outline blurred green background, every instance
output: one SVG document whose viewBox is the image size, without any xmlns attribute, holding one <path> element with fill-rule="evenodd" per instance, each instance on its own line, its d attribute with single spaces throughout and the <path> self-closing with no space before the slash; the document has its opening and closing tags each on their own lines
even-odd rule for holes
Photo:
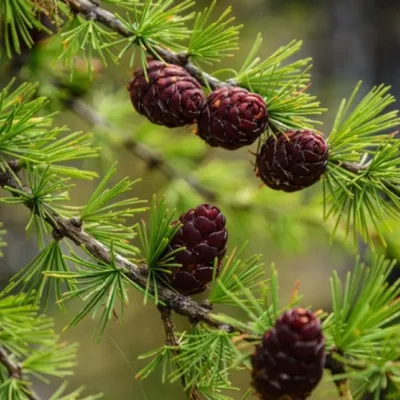
<svg viewBox="0 0 400 400">
<path fill-rule="evenodd" d="M 73 130 L 94 131 L 94 144 L 101 147 L 102 160 L 86 162 L 84 167 L 97 170 L 101 175 L 113 161 L 118 160 L 118 177 L 142 178 L 135 188 L 134 195 L 144 199 L 166 192 L 171 207 L 177 207 L 177 215 L 186 209 L 205 201 L 181 180 L 171 182 L 157 169 L 152 170 L 122 143 L 131 137 L 164 155 L 171 164 L 185 175 L 193 175 L 212 190 L 218 192 L 217 206 L 227 205 L 230 250 L 249 241 L 245 254 L 263 253 L 266 266 L 275 261 L 279 272 L 282 304 L 287 304 L 296 281 L 300 281 L 300 292 L 305 296 L 301 304 L 330 310 L 329 277 L 334 268 L 342 272 L 352 267 L 356 253 L 355 249 L 339 240 L 329 244 L 329 227 L 325 230 L 322 220 L 322 208 L 319 195 L 322 187 L 318 185 L 300 196 L 277 193 L 265 188 L 258 188 L 259 182 L 254 176 L 250 162 L 252 158 L 246 149 L 230 152 L 207 148 L 193 133 L 192 128 L 169 131 L 151 125 L 133 113 L 126 87 L 132 73 L 127 60 L 122 60 L 118 66 L 111 64 L 98 75 L 85 99 L 103 116 L 117 125 L 117 129 L 95 129 L 70 111 L 64 110 L 55 118 L 58 125 L 66 124 Z M 261 32 L 264 38 L 261 57 L 266 57 L 279 47 L 294 39 L 304 39 L 301 57 L 313 56 L 314 62 L 312 91 L 330 111 L 322 117 L 328 130 L 341 97 L 348 95 L 358 80 L 365 81 L 364 90 L 382 82 L 393 86 L 392 94 L 400 96 L 400 3 L 395 0 L 338 0 L 334 1 L 320 0 L 220 0 L 217 6 L 219 12 L 231 4 L 238 23 L 244 24 L 240 42 L 240 49 L 233 58 L 225 59 L 218 69 L 239 67 L 253 43 L 257 33 Z M 70 380 L 75 386 L 84 384 L 90 392 L 104 392 L 105 399 L 170 400 L 185 399 L 179 383 L 161 385 L 158 373 L 141 382 L 135 379 L 135 374 L 144 364 L 137 356 L 161 345 L 165 339 L 158 311 L 153 305 L 143 306 L 141 296 L 132 290 L 124 320 L 112 322 L 100 344 L 90 338 L 95 322 L 88 320 L 62 334 L 63 340 L 80 342 L 79 364 Z M 1 206 L 0 218 L 8 232 L 6 237 L 8 244 L 2 264 L 3 282 L 29 262 L 38 253 L 34 238 L 26 238 L 24 231 L 28 213 L 23 207 Z M 84 204 L 98 182 L 78 182 L 71 194 L 74 204 Z M 56 318 L 57 329 L 61 330 L 79 308 L 81 304 L 70 304 L 69 310 L 66 314 L 54 307 L 48 312 Z M 328 383 L 321 386 L 312 398 L 336 399 L 333 386 Z M 250 380 L 249 373 L 234 374 L 234 383 L 247 390 Z M 396 256 L 397 229 L 390 236 L 390 253 Z M 0 64 L 4 72 L 0 78 L 2 84 L 10 79 L 10 66 Z M 39 392 L 45 397 L 52 389 L 38 382 Z M 183 331 L 188 323 L 178 317 L 178 328 Z M 196 1 L 198 10 L 208 5 L 210 1 Z M 244 392 L 232 396 L 239 400 Z"/>
</svg>

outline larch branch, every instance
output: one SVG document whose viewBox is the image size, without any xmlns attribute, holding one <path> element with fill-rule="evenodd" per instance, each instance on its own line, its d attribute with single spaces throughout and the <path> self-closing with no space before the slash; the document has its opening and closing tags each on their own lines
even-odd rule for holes
<svg viewBox="0 0 400 400">
<path fill-rule="evenodd" d="M 69 239 L 77 245 L 85 247 L 93 257 L 106 263 L 112 263 L 111 256 L 109 249 L 100 242 L 86 232 L 82 226 L 77 222 L 76 218 L 70 219 L 65 218 L 54 212 L 46 218 L 46 222 L 56 231 L 56 237 L 61 238 L 65 237 Z M 182 295 L 159 283 L 158 286 L 158 298 L 169 308 L 193 321 L 203 322 L 214 328 L 222 329 L 228 332 L 232 332 L 237 331 L 233 326 L 216 322 L 212 317 L 211 310 L 201 305 L 187 296 Z M 125 271 L 128 278 L 143 289 L 147 288 L 148 274 L 148 269 L 144 266 L 140 266 L 128 260 L 120 255 L 114 255 L 116 265 Z M 19 170 L 16 163 L 11 163 L 8 170 L 0 171 L 0 185 L 4 188 L 8 187 L 29 193 L 29 188 L 24 187 L 16 177 L 17 172 L 11 170 L 13 167 Z M 24 205 L 32 210 L 32 206 L 29 202 Z M 153 291 L 151 284 L 149 289 Z"/>
<path fill-rule="evenodd" d="M 112 13 L 102 8 L 92 0 L 64 0 L 64 2 L 68 4 L 72 10 L 98 22 L 124 37 L 128 37 L 133 36 L 133 33 Z M 158 55 L 165 61 L 172 64 L 179 65 L 186 69 L 186 71 L 203 85 L 209 87 L 214 90 L 221 87 L 229 86 L 229 84 L 219 80 L 211 75 L 204 72 L 192 63 L 189 60 L 186 53 L 178 54 L 156 45 L 154 48 Z M 147 49 L 150 54 L 152 54 L 152 49 Z"/>
<path fill-rule="evenodd" d="M 172 314 L 170 309 L 166 307 L 162 306 L 158 306 L 161 317 L 163 323 L 166 336 L 166 345 L 175 347 L 176 349 L 173 351 L 175 356 L 179 355 L 179 344 L 180 346 L 179 340 L 176 334 L 176 329 Z M 200 397 L 196 388 L 197 387 L 189 387 L 186 391 L 189 400 L 200 400 Z M 182 376 L 181 380 L 184 388 L 186 387 L 186 381 L 184 376 Z"/>
<path fill-rule="evenodd" d="M 23 380 L 22 372 L 23 372 L 22 366 L 17 362 L 13 360 L 11 354 L 2 347 L 0 347 L 0 363 L 7 369 L 8 375 L 10 379 L 15 379 L 21 381 Z M 24 391 L 25 396 L 30 400 L 42 400 L 37 395 L 26 387 L 25 386 Z"/>
<path fill-rule="evenodd" d="M 325 368 L 331 372 L 332 376 L 336 375 L 340 375 L 345 373 L 345 367 L 343 363 L 336 358 L 336 354 L 342 355 L 340 351 L 336 349 L 332 349 L 328 354 L 326 358 L 325 364 Z M 350 388 L 348 379 L 335 379 L 334 382 L 341 400 L 353 400 Z"/>
</svg>

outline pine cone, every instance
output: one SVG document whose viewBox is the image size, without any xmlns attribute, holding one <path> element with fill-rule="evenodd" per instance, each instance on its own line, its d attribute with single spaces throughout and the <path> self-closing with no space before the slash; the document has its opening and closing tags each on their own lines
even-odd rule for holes
<svg viewBox="0 0 400 400">
<path fill-rule="evenodd" d="M 328 154 L 328 147 L 323 137 L 312 131 L 306 130 L 290 130 L 280 134 L 276 138 L 271 136 L 260 150 L 256 161 L 257 173 L 266 185 L 273 189 L 288 192 L 292 192 L 304 189 L 312 185 L 317 182 L 325 171 L 327 166 Z"/>
<path fill-rule="evenodd" d="M 145 116 L 153 123 L 173 128 L 182 126 L 194 123 L 198 116 L 205 102 L 205 96 L 198 81 L 190 76 L 185 69 L 177 65 L 165 64 L 159 61 L 153 60 L 149 60 L 147 71 L 148 79 L 147 81 L 143 69 L 137 69 L 134 73 L 134 77 L 129 86 L 131 100 L 137 112 Z"/>
<path fill-rule="evenodd" d="M 171 285 L 180 292 L 186 294 L 200 293 L 206 289 L 208 283 L 213 279 L 214 260 L 217 258 L 219 264 L 217 274 L 220 268 L 220 263 L 226 252 L 226 247 L 228 235 L 225 225 L 226 221 L 224 216 L 217 207 L 208 204 L 204 204 L 190 210 L 179 218 L 179 222 L 183 225 L 172 239 L 169 245 L 169 252 L 181 247 L 186 247 L 186 250 L 178 252 L 175 256 L 176 262 L 182 265 L 180 268 L 171 268 L 171 274 L 166 275 Z"/>
<path fill-rule="evenodd" d="M 213 92 L 208 96 L 206 104 L 201 113 L 198 119 L 198 135 L 211 146 L 216 147 L 221 147 L 230 150 L 234 150 L 244 146 L 251 145 L 266 129 L 268 121 L 268 115 L 265 103 L 261 96 L 249 92 L 245 89 L 241 88 L 223 88 Z"/>
<path fill-rule="evenodd" d="M 265 333 L 262 343 L 257 346 L 252 358 L 253 371 L 252 376 L 252 384 L 261 400 L 303 400 L 308 398 L 321 379 L 325 362 L 325 339 L 322 332 L 320 322 L 311 311 L 298 308 L 286 312 L 278 318 L 274 327 Z"/>
</svg>

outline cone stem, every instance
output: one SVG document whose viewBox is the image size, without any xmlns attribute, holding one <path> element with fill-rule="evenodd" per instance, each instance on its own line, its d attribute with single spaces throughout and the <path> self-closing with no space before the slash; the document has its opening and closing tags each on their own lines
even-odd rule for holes
<svg viewBox="0 0 400 400">
<path fill-rule="evenodd" d="M 179 353 L 179 347 L 180 343 L 178 338 L 176 334 L 176 330 L 175 323 L 172 316 L 172 312 L 169 308 L 159 305 L 158 307 L 164 327 L 165 332 L 166 336 L 166 345 L 176 347 L 176 350 L 174 350 L 174 354 L 176 357 Z M 190 387 L 186 389 L 186 383 L 185 378 L 186 377 L 182 376 L 181 380 L 186 392 L 188 400 L 199 400 L 201 399 L 196 388 L 197 387 Z"/>
<path fill-rule="evenodd" d="M 345 366 L 335 355 L 341 356 L 341 351 L 333 348 L 327 356 L 325 366 L 325 368 L 329 370 L 333 377 L 336 375 L 339 375 L 345 373 Z M 353 400 L 350 388 L 348 379 L 339 379 L 333 381 L 337 389 L 340 399 L 347 400 Z"/>
</svg>

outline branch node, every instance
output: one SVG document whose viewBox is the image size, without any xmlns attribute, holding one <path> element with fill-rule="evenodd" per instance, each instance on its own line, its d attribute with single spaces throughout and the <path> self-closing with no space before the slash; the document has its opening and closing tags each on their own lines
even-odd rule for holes
<svg viewBox="0 0 400 400">
<path fill-rule="evenodd" d="M 326 358 L 325 364 L 325 368 L 329 370 L 333 377 L 335 375 L 340 375 L 346 372 L 345 369 L 345 365 L 339 360 L 334 355 L 343 356 L 343 352 L 339 349 L 333 347 L 328 354 Z M 335 384 L 338 392 L 341 399 L 352 400 L 352 396 L 350 391 L 348 379 L 340 379 L 338 380 L 334 380 L 334 384 Z"/>
<path fill-rule="evenodd" d="M 65 235 L 64 234 L 59 228 L 54 228 L 52 231 L 52 236 L 55 241 L 59 241 L 63 239 Z"/>
<path fill-rule="evenodd" d="M 159 305 L 158 307 L 164 326 L 164 328 L 166 336 L 166 344 L 169 346 L 179 346 L 179 341 L 176 335 L 176 330 L 174 322 L 172 317 L 172 313 L 170 308 L 162 306 Z"/>
<path fill-rule="evenodd" d="M 92 10 L 88 11 L 85 15 L 86 19 L 89 20 L 96 20 L 96 12 L 95 14 L 94 10 Z"/>
<path fill-rule="evenodd" d="M 203 301 L 202 300 L 201 305 L 202 307 L 207 309 L 211 311 L 213 310 L 213 304 L 207 299 Z"/>
<path fill-rule="evenodd" d="M 6 368 L 9 378 L 18 380 L 22 382 L 23 378 L 23 373 L 21 364 L 14 360 L 13 354 L 9 354 L 7 350 L 1 346 L 0 349 L 0 363 Z M 33 392 L 28 388 L 24 384 L 24 392 L 26 396 L 25 398 L 29 400 L 40 400 L 40 398 Z"/>
<path fill-rule="evenodd" d="M 366 165 L 359 163 L 345 162 L 341 162 L 337 164 L 339 165 L 338 166 L 346 170 L 355 174 L 357 174 L 368 169 L 368 165 Z"/>
<path fill-rule="evenodd" d="M 15 173 L 17 173 L 21 170 L 22 166 L 20 161 L 16 160 L 12 160 L 8 162 L 8 164 L 9 168 Z"/>
<path fill-rule="evenodd" d="M 77 228 L 81 228 L 83 224 L 82 220 L 77 217 L 74 217 L 70 219 L 71 224 L 75 227 Z"/>
<path fill-rule="evenodd" d="M 189 55 L 187 52 L 183 51 L 184 52 L 181 52 L 176 55 L 178 60 L 179 60 L 180 65 L 182 66 L 186 65 L 189 61 L 190 56 Z"/>
<path fill-rule="evenodd" d="M 157 169 L 163 162 L 160 158 L 154 157 L 153 158 L 149 158 L 147 165 L 148 170 L 152 171 L 153 170 Z"/>
</svg>

